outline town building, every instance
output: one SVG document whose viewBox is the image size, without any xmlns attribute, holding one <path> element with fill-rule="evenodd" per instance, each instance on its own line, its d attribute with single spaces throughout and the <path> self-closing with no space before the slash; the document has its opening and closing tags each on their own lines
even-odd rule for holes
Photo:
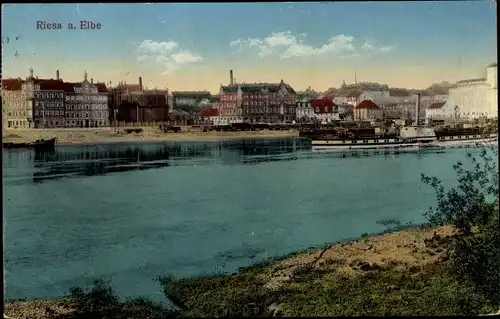
<svg viewBox="0 0 500 319">
<path fill-rule="evenodd" d="M 327 124 L 334 121 L 339 121 L 340 117 L 337 105 L 330 99 L 314 99 L 310 102 L 314 112 L 314 116 L 319 122 L 323 124 Z"/>
<path fill-rule="evenodd" d="M 142 78 L 139 76 L 139 84 L 133 84 L 119 83 L 116 87 L 109 90 L 110 119 L 114 125 L 120 122 L 130 123 L 131 122 L 152 123 L 169 121 L 169 113 L 172 112 L 171 102 L 171 97 L 168 90 L 152 89 L 145 89 L 142 84 Z"/>
<path fill-rule="evenodd" d="M 206 121 L 213 125 L 214 123 L 218 122 L 219 113 L 217 108 L 206 108 L 202 110 L 201 110 L 199 114 L 202 121 Z"/>
<path fill-rule="evenodd" d="M 346 95 L 346 103 L 354 106 L 358 105 L 362 100 L 360 100 L 360 96 L 362 95 L 362 92 L 352 92 Z"/>
<path fill-rule="evenodd" d="M 109 126 L 109 116 L 108 93 L 108 89 L 104 83 L 93 83 L 93 78 L 88 82 L 87 72 L 85 72 L 83 81 L 79 83 L 64 83 L 65 94 L 64 98 L 65 102 L 65 127 L 102 127 Z"/>
<path fill-rule="evenodd" d="M 458 117 L 458 114 L 455 114 L 458 109 L 457 108 L 453 109 L 449 109 L 450 105 L 445 102 L 436 102 L 427 107 L 425 114 L 425 119 L 430 120 L 443 120 L 450 119 L 456 117 Z"/>
<path fill-rule="evenodd" d="M 296 109 L 296 120 L 300 122 L 307 122 L 315 116 L 314 110 L 312 106 L 310 101 L 306 102 L 302 101 L 301 102 L 297 102 Z"/>
<path fill-rule="evenodd" d="M 280 83 L 273 83 L 235 84 L 231 70 L 230 75 L 230 84 L 227 86 L 221 86 L 220 93 L 219 112 L 220 116 L 219 121 L 219 125 L 223 125 L 233 123 L 292 123 L 296 118 L 296 93 L 293 88 L 282 80 Z"/>
<path fill-rule="evenodd" d="M 1 84 L 2 110 L 3 128 L 30 128 L 32 125 L 32 109 L 31 105 L 27 99 L 27 94 L 25 90 L 26 88 L 24 81 L 19 78 L 17 79 L 2 79 Z"/>
<path fill-rule="evenodd" d="M 30 75 L 25 82 L 23 88 L 26 93 L 27 99 L 33 110 L 33 128 L 61 128 L 65 127 L 65 105 L 64 101 L 65 89 L 65 83 L 59 77 L 59 71 L 56 71 L 56 79 L 40 79 L 33 77 L 33 69 L 30 69 Z"/>
<path fill-rule="evenodd" d="M 376 104 L 373 101 L 369 100 L 364 100 L 361 102 L 355 107 L 354 112 L 354 116 L 355 120 L 362 121 L 366 121 L 379 120 L 383 119 L 384 115 L 383 114 L 383 110 Z"/>
<path fill-rule="evenodd" d="M 493 63 L 486 68 L 486 77 L 475 79 L 463 80 L 456 83 L 456 87 L 449 89 L 449 96 L 447 102 L 448 105 L 441 107 L 442 117 L 452 117 L 456 115 L 458 118 L 465 119 L 490 118 L 498 118 L 498 99 L 497 76 L 497 64 Z"/>
</svg>

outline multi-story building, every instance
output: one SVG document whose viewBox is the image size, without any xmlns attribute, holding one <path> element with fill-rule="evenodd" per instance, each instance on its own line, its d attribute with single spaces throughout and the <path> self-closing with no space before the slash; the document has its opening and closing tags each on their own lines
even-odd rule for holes
<svg viewBox="0 0 500 319">
<path fill-rule="evenodd" d="M 86 71 L 85 73 L 83 82 L 77 83 L 65 83 L 65 127 L 102 127 L 109 126 L 108 91 L 104 83 L 98 83 L 94 84 L 93 80 L 88 81 Z"/>
<path fill-rule="evenodd" d="M 349 93 L 346 97 L 346 103 L 351 105 L 355 106 L 359 104 L 361 100 L 360 99 L 361 94 L 362 96 L 362 92 L 351 92 L 353 93 Z"/>
<path fill-rule="evenodd" d="M 464 119 L 487 118 L 498 118 L 498 100 L 497 77 L 497 64 L 493 63 L 486 68 L 486 77 L 477 79 L 463 80 L 456 83 L 456 87 L 449 89 L 448 105 L 442 108 L 444 117 L 452 116 L 458 113 L 458 117 Z"/>
<path fill-rule="evenodd" d="M 139 84 L 131 84 L 119 83 L 118 86 L 109 91 L 110 119 L 113 122 L 164 122 L 169 120 L 169 112 L 171 112 L 171 106 L 170 97 L 168 90 L 150 89 L 144 89 L 141 76 L 139 78 Z"/>
<path fill-rule="evenodd" d="M 220 92 L 219 117 L 220 124 L 226 124 L 242 122 L 249 123 L 280 123 L 291 122 L 296 119 L 296 101 L 295 92 L 291 86 L 287 84 L 282 80 L 278 83 L 235 84 L 233 80 L 231 71 L 230 85 L 226 86 L 221 86 Z"/>
<path fill-rule="evenodd" d="M 310 101 L 305 102 L 301 101 L 302 102 L 297 102 L 296 109 L 296 120 L 300 122 L 301 121 L 308 121 L 308 120 L 313 118 L 314 116 L 314 109 L 312 106 Z"/>
<path fill-rule="evenodd" d="M 1 81 L 2 86 L 1 90 L 2 102 L 3 128 L 30 128 L 32 124 L 32 110 L 31 105 L 27 99 L 27 94 L 24 89 L 24 81 L 19 78 L 17 79 L 6 79 Z"/>
<path fill-rule="evenodd" d="M 329 123 L 333 121 L 337 121 L 340 120 L 340 117 L 337 105 L 335 105 L 331 99 L 311 99 L 311 105 L 314 110 L 314 116 L 320 123 L 325 124 Z"/>
<path fill-rule="evenodd" d="M 65 106 L 64 102 L 65 84 L 59 77 L 59 71 L 56 72 L 56 79 L 40 79 L 33 77 L 33 71 L 31 68 L 30 72 L 30 76 L 27 78 L 23 87 L 28 97 L 27 98 L 33 109 L 33 116 L 34 128 L 58 128 L 65 127 Z"/>
<path fill-rule="evenodd" d="M 364 100 L 357 105 L 354 110 L 354 118 L 357 120 L 363 121 L 370 120 L 368 121 L 384 119 L 383 118 L 383 112 L 381 108 L 371 100 Z"/>
</svg>

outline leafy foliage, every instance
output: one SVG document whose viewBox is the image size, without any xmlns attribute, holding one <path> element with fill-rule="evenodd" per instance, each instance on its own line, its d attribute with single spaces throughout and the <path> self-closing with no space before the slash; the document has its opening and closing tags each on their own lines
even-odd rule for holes
<svg viewBox="0 0 500 319">
<path fill-rule="evenodd" d="M 497 151 L 484 148 L 477 158 L 468 153 L 467 158 L 471 168 L 469 170 L 461 161 L 454 166 L 458 180 L 458 186 L 445 191 L 441 181 L 435 177 L 422 176 L 422 181 L 434 188 L 437 196 L 437 207 L 429 210 L 427 217 L 431 225 L 439 225 L 450 224 L 454 225 L 457 231 L 456 240 L 450 254 L 457 279 L 469 282 L 476 290 L 482 294 L 494 305 L 500 305 L 500 270 L 499 201 L 498 195 L 499 179 L 499 174 L 497 166 L 491 154 L 497 155 Z"/>
<path fill-rule="evenodd" d="M 79 287 L 71 288 L 71 303 L 75 311 L 68 314 L 60 315 L 57 319 L 78 319 L 82 318 L 94 319 L 100 319 L 104 318 L 113 319 L 146 318 L 154 319 L 173 318 L 178 317 L 175 311 L 165 309 L 163 306 L 145 298 L 139 298 L 131 299 L 121 302 L 114 292 L 109 283 L 103 280 L 94 280 L 92 289 L 86 290 Z"/>
</svg>

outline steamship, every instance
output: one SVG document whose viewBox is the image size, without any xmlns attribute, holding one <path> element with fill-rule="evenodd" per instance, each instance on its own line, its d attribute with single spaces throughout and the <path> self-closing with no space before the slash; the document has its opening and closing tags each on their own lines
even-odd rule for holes
<svg viewBox="0 0 500 319">
<path fill-rule="evenodd" d="M 493 146 L 498 145 L 497 134 L 483 134 L 479 129 L 471 130 L 464 129 L 454 130 L 442 130 L 436 131 L 432 128 L 427 126 L 421 126 L 417 125 L 403 126 L 398 133 L 391 133 L 375 134 L 375 129 L 353 129 L 347 130 L 338 128 L 330 131 L 319 132 L 315 132 L 310 135 L 313 150 L 318 151 L 326 150 L 333 151 L 379 150 L 406 151 L 416 151 L 428 149 L 436 149 L 460 147 L 469 147 L 489 145 Z M 417 95 L 416 116 L 415 123 L 418 123 L 418 117 L 420 97 L 421 96 Z"/>
<path fill-rule="evenodd" d="M 325 134 L 318 136 L 311 137 L 313 150 L 336 150 L 340 151 L 359 150 L 384 150 L 409 151 L 433 148 L 440 148 L 437 143 L 437 138 L 432 128 L 417 126 L 407 126 L 402 128 L 399 134 L 368 134 L 358 135 L 351 131 L 338 130 L 333 134 Z"/>
</svg>

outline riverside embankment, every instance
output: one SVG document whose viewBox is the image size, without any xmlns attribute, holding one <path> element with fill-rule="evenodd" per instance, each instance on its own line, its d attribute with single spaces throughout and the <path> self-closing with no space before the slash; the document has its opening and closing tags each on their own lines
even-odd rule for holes
<svg viewBox="0 0 500 319">
<path fill-rule="evenodd" d="M 95 128 L 82 129 L 3 129 L 3 142 L 10 142 L 25 143 L 32 142 L 38 139 L 44 139 L 57 138 L 57 145 L 81 145 L 102 144 L 144 142 L 153 142 L 170 141 L 179 142 L 202 141 L 212 141 L 242 139 L 265 139 L 298 138 L 298 131 L 293 130 L 287 131 L 271 131 L 233 132 L 209 132 L 191 131 L 184 127 L 181 133 L 164 133 L 153 127 L 143 127 L 141 133 L 134 133 L 126 134 L 123 128 L 110 128 L 94 129 Z"/>
</svg>

